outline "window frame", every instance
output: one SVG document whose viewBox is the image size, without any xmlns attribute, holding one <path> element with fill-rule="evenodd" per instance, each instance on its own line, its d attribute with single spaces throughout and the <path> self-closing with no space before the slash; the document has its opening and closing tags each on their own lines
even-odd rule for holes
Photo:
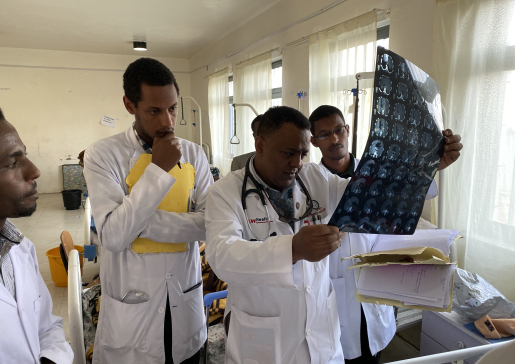
<svg viewBox="0 0 515 364">
<path fill-rule="evenodd" d="M 281 81 L 281 87 L 272 89 L 272 99 L 282 99 L 282 79 Z M 280 60 L 273 61 L 272 64 L 272 70 L 278 68 L 282 68 L 282 59 L 278 59 Z"/>
</svg>

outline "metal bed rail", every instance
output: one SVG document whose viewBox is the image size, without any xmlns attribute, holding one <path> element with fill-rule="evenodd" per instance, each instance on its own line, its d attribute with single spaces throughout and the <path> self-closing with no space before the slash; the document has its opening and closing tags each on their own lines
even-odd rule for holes
<svg viewBox="0 0 515 364">
<path fill-rule="evenodd" d="M 457 362 L 459 363 L 466 359 L 473 357 L 480 356 L 485 354 L 491 350 L 512 343 L 510 340 L 509 342 L 505 342 L 469 348 L 457 350 L 449 352 L 435 354 L 421 357 L 403 360 L 399 361 L 391 362 L 388 364 L 439 364 L 451 362 Z"/>
</svg>

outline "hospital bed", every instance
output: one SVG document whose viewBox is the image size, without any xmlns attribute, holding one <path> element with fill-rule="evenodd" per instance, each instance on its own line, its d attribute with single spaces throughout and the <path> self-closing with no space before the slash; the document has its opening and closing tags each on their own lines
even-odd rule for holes
<svg viewBox="0 0 515 364">
<path fill-rule="evenodd" d="M 73 364 L 86 364 L 85 350 L 84 343 L 83 325 L 82 294 L 83 290 L 80 269 L 79 252 L 74 249 L 69 253 L 68 260 L 68 308 L 69 322 L 70 344 L 74 353 L 74 357 Z"/>
<path fill-rule="evenodd" d="M 80 268 L 79 252 L 73 248 L 68 255 L 68 308 L 69 322 L 70 344 L 74 353 L 74 359 L 73 364 L 86 364 L 86 357 L 84 339 L 83 296 L 83 289 Z M 222 291 L 206 294 L 204 297 L 204 302 L 206 309 L 206 322 L 209 336 L 209 310 L 214 300 L 227 297 L 227 290 Z M 207 363 L 207 357 L 208 339 L 204 345 L 204 363 Z"/>
<path fill-rule="evenodd" d="M 80 273 L 79 255 L 76 250 L 72 250 L 69 255 L 68 262 L 68 310 L 70 321 L 70 335 L 72 348 L 75 354 L 74 364 L 86 364 L 85 355 L 83 325 L 82 296 L 82 285 Z M 398 331 L 420 323 L 422 318 L 422 311 L 401 308 L 397 312 L 397 329 Z M 209 323 L 209 308 L 214 300 L 227 297 L 227 291 L 221 291 L 208 294 L 204 296 L 204 302 L 206 309 L 206 323 Z M 88 198 L 85 203 L 84 234 L 85 241 L 91 241 L 91 231 L 90 227 L 91 215 L 91 208 Z M 435 229 L 437 227 L 423 219 L 421 219 L 418 229 Z M 455 243 L 451 244 L 451 260 L 456 261 L 457 257 Z M 207 364 L 207 351 L 208 341 L 205 342 L 204 349 L 203 363 Z M 438 361 L 424 361 L 422 362 L 413 362 L 413 364 L 438 364 Z M 454 354 L 452 352 L 447 354 Z"/>
<path fill-rule="evenodd" d="M 83 326 L 82 301 L 82 285 L 80 271 L 79 254 L 76 250 L 72 250 L 69 255 L 68 260 L 68 306 L 70 337 L 70 343 L 75 355 L 73 364 L 86 364 L 84 343 Z M 484 354 L 490 350 L 510 343 L 502 343 L 458 350 L 450 352 L 431 355 L 423 357 L 393 362 L 396 364 L 439 364 L 454 361 L 461 361 L 465 359 Z M 206 295 L 204 299 L 207 312 L 213 300 L 227 296 L 227 290 Z M 203 364 L 207 364 L 207 357 L 204 355 Z M 210 318 L 206 313 L 206 323 Z M 206 353 L 207 343 L 206 343 L 204 352 Z"/>
<path fill-rule="evenodd" d="M 505 345 L 510 345 L 510 342 L 501 342 L 503 343 L 498 343 L 484 346 L 462 349 L 449 352 L 431 355 L 415 358 L 393 362 L 390 364 L 440 364 L 452 362 L 452 363 L 463 364 L 466 359 L 478 356 L 482 356 L 491 350 Z"/>
<path fill-rule="evenodd" d="M 79 253 L 75 250 L 72 250 L 68 258 L 68 313 L 70 320 L 70 344 L 75 355 L 73 360 L 73 364 L 86 364 L 86 359 L 84 345 L 84 335 L 82 329 L 83 325 L 82 314 L 82 285 L 80 273 Z M 458 350 L 446 353 L 430 355 L 423 357 L 393 362 L 396 364 L 437 364 L 446 363 L 452 361 L 459 361 L 476 356 L 481 355 L 501 345 L 505 345 L 510 343 L 502 343 Z M 206 316 L 206 323 L 209 319 L 209 307 L 213 300 L 227 296 L 227 291 L 223 291 L 207 294 L 204 298 L 207 313 Z M 204 347 L 204 352 L 207 353 L 207 341 Z M 207 354 L 202 362 L 207 364 Z"/>
</svg>

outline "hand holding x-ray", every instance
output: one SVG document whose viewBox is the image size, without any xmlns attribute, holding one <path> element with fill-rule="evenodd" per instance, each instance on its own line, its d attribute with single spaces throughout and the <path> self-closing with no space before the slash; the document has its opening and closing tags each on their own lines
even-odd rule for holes
<svg viewBox="0 0 515 364">
<path fill-rule="evenodd" d="M 460 156 L 460 151 L 462 150 L 463 146 L 461 142 L 461 136 L 457 134 L 453 134 L 452 129 L 447 129 L 443 131 L 445 138 L 445 143 L 443 156 L 442 156 L 438 170 L 442 170 L 446 168 L 457 160 Z"/>
<path fill-rule="evenodd" d="M 292 264 L 300 260 L 306 260 L 312 262 L 318 262 L 327 256 L 338 248 L 345 233 L 339 232 L 338 228 L 325 225 L 309 225 L 301 228 L 298 233 L 293 236 L 292 247 Z"/>
</svg>

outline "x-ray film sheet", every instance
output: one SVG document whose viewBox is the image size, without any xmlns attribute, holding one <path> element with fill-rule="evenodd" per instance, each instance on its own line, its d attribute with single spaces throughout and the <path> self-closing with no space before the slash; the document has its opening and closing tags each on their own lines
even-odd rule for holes
<svg viewBox="0 0 515 364">
<path fill-rule="evenodd" d="M 388 50 L 378 46 L 374 83 L 374 90 L 370 132 L 366 147 L 357 169 L 328 225 L 337 226 L 343 231 L 363 233 L 409 235 L 413 235 L 422 211 L 426 194 L 439 166 L 443 151 L 444 143 L 441 104 L 438 84 L 423 71 L 412 63 Z"/>
</svg>

